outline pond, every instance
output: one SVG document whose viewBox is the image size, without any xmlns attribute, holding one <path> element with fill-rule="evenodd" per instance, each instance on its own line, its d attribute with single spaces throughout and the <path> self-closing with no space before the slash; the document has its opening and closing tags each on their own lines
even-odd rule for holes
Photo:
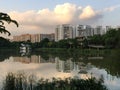
<svg viewBox="0 0 120 90">
<path fill-rule="evenodd" d="M 107 87 L 110 90 L 120 90 L 120 50 L 105 50 L 97 51 L 93 50 L 95 51 L 90 51 L 72 52 L 65 52 L 67 51 L 62 52 L 57 51 L 57 53 L 49 52 L 43 52 L 25 53 L 17 53 L 10 51 L 11 52 L 0 51 L 0 81 L 1 87 L 3 82 L 3 81 L 8 72 L 24 72 L 27 74 L 33 74 L 37 76 L 39 78 L 44 78 L 51 79 L 52 77 L 59 78 L 65 78 L 70 77 L 86 79 L 92 77 L 101 78 L 101 76 L 104 80 L 104 83 Z"/>
</svg>

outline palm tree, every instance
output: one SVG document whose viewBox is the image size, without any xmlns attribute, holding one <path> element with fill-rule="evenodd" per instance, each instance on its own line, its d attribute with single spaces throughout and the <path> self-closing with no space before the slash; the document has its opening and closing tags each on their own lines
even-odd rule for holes
<svg viewBox="0 0 120 90">
<path fill-rule="evenodd" d="M 12 35 L 11 34 L 8 30 L 7 31 L 4 25 L 4 21 L 8 23 L 9 25 L 12 21 L 12 23 L 16 24 L 17 28 L 18 26 L 18 25 L 17 21 L 11 19 L 9 15 L 5 13 L 0 12 L 0 33 L 6 33 L 4 34 L 8 33 L 8 35 Z"/>
</svg>

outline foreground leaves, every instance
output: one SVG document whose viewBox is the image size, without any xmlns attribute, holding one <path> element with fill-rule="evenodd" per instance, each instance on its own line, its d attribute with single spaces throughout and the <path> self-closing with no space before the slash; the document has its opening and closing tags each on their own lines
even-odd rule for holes
<svg viewBox="0 0 120 90">
<path fill-rule="evenodd" d="M 4 34 L 8 33 L 8 35 L 12 35 L 11 34 L 8 30 L 7 31 L 4 25 L 4 22 L 7 22 L 9 25 L 11 22 L 14 23 L 18 28 L 18 24 L 17 21 L 11 19 L 9 15 L 5 13 L 0 12 L 0 33 L 4 33 Z"/>
</svg>

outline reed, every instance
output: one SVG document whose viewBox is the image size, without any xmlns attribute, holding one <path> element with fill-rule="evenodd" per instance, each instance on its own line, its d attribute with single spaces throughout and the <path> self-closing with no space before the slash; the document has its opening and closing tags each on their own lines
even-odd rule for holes
<svg viewBox="0 0 120 90">
<path fill-rule="evenodd" d="M 85 80 L 81 79 L 69 78 L 64 79 L 64 80 L 60 78 L 52 78 L 52 80 L 42 78 L 38 80 L 37 79 L 35 75 L 27 75 L 27 77 L 24 73 L 20 74 L 22 73 L 16 74 L 12 73 L 8 73 L 8 75 L 7 75 L 4 83 L 3 84 L 3 89 L 1 90 L 109 90 L 106 88 L 107 87 L 103 85 L 103 80 L 99 79 L 101 80 L 97 80 L 94 78 L 87 79 Z"/>
</svg>

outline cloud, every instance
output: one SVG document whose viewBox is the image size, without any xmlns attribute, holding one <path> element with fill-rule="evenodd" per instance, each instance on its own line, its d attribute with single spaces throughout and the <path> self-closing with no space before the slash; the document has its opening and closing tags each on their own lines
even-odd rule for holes
<svg viewBox="0 0 120 90">
<path fill-rule="evenodd" d="M 92 8 L 91 6 L 89 6 L 85 7 L 82 11 L 82 12 L 79 17 L 81 19 L 89 19 L 95 16 L 96 14 L 96 13 Z"/>
<path fill-rule="evenodd" d="M 55 13 L 57 17 L 57 19 L 62 20 L 68 22 L 70 22 L 73 18 L 74 15 L 76 11 L 76 5 L 68 3 L 66 3 L 62 5 L 57 5 L 54 10 Z"/>
<path fill-rule="evenodd" d="M 82 11 L 79 15 L 79 20 L 80 20 L 82 24 L 87 24 L 91 25 L 92 24 L 93 25 L 97 23 L 103 18 L 103 14 L 97 10 L 95 10 L 90 6 L 89 5 L 87 6 L 83 8 L 82 7 Z"/>
<path fill-rule="evenodd" d="M 103 17 L 101 17 L 102 15 L 95 10 L 90 6 L 87 6 L 83 8 L 82 6 L 78 6 L 74 4 L 68 3 L 63 3 L 65 4 L 56 5 L 54 9 L 52 10 L 51 10 L 48 8 L 42 9 L 37 11 L 33 10 L 25 11 L 26 12 L 21 12 L 15 11 L 9 12 L 10 17 L 18 21 L 20 28 L 19 26 L 18 31 L 14 30 L 18 28 L 14 27 L 9 27 L 10 30 L 13 35 L 17 34 L 28 33 L 49 33 L 54 32 L 55 26 L 59 24 L 67 24 L 65 23 L 70 24 L 92 24 L 96 22 L 97 21 Z"/>
<path fill-rule="evenodd" d="M 120 8 L 120 5 L 115 5 L 117 6 L 112 6 L 104 9 L 103 11 L 106 12 L 111 12 L 118 8 Z"/>
<path fill-rule="evenodd" d="M 17 12 L 13 11 L 15 12 L 10 12 L 10 14 L 13 18 L 17 19 L 20 23 L 27 25 L 33 24 L 38 25 L 47 25 L 45 24 L 50 25 L 53 23 L 53 24 L 57 23 L 55 24 L 65 23 L 69 23 L 72 19 L 76 9 L 76 6 L 73 4 L 66 3 L 62 5 L 57 5 L 54 9 L 53 11 L 50 11 L 48 8 L 37 11 L 33 11 L 33 10 L 20 13 L 21 12 Z"/>
</svg>

